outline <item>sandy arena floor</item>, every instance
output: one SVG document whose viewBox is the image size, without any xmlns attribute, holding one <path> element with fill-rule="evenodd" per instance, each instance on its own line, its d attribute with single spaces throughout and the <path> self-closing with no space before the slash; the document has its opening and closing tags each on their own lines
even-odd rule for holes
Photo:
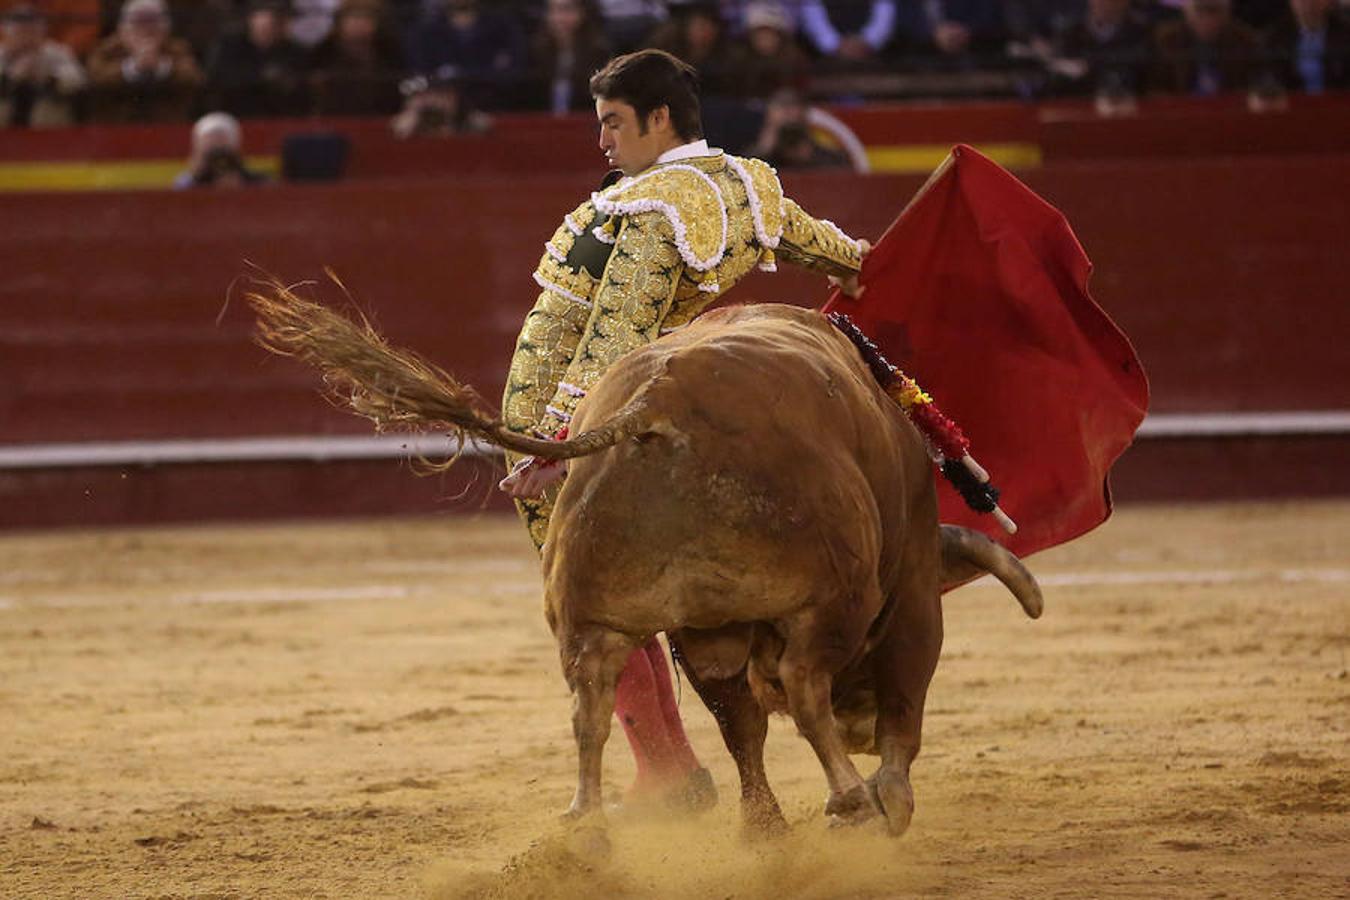
<svg viewBox="0 0 1350 900">
<path fill-rule="evenodd" d="M 554 819 L 570 799 L 574 758 L 566 693 L 542 615 L 536 563 L 517 522 L 505 518 L 54 534 L 0 538 L 0 897 L 204 898 L 525 897 L 797 898 L 856 897 L 1350 897 L 1350 553 L 1350 502 L 1126 509 L 1096 534 L 1032 560 L 1046 590 L 1046 617 L 1031 623 L 997 585 L 975 584 L 947 597 L 947 642 L 929 700 L 925 750 L 914 770 L 918 809 L 911 832 L 896 843 L 869 829 L 826 830 L 820 813 L 825 782 L 808 748 L 783 720 L 770 733 L 769 771 L 795 829 L 779 843 L 748 845 L 738 840 L 734 770 L 710 719 L 686 685 L 682 703 L 694 742 L 714 772 L 724 803 L 692 823 L 612 821 L 613 856 L 590 871 L 578 864 Z M 622 789 L 632 775 L 630 754 L 617 728 L 607 756 L 607 784 Z"/>
</svg>

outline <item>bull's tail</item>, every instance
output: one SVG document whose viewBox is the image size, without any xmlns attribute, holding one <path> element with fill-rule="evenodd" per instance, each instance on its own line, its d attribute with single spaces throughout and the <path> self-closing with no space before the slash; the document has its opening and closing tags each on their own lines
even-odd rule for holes
<svg viewBox="0 0 1350 900">
<path fill-rule="evenodd" d="M 407 350 L 391 346 L 362 315 L 359 323 L 328 307 L 299 297 L 291 288 L 271 278 L 245 296 L 258 316 L 257 343 L 271 352 L 299 359 L 320 369 L 331 401 L 373 421 L 378 430 L 449 430 L 463 442 L 466 437 L 477 438 L 507 450 L 552 459 L 568 459 L 597 452 L 650 429 L 645 405 L 639 400 L 621 410 L 598 427 L 563 441 L 536 438 L 509 430 L 472 387 L 464 385 L 440 367 Z"/>
<path fill-rule="evenodd" d="M 976 531 L 953 525 L 940 525 L 944 589 L 950 588 L 986 573 L 992 574 L 1012 592 L 1028 616 L 1034 619 L 1041 616 L 1043 609 L 1043 600 L 1040 588 L 1033 575 L 1013 553 Z"/>
</svg>

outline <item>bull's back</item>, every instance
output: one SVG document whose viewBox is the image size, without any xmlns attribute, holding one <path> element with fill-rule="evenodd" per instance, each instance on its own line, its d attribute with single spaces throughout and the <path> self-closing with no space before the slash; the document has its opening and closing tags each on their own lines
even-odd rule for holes
<svg viewBox="0 0 1350 900">
<path fill-rule="evenodd" d="M 734 591 L 740 617 L 776 618 L 827 586 L 874 578 L 886 547 L 904 538 L 897 531 L 932 489 L 927 460 L 917 434 L 876 385 L 851 344 L 817 313 L 787 306 L 759 305 L 714 311 L 677 333 L 626 356 L 606 373 L 577 412 L 574 433 L 601 421 L 636 399 L 647 404 L 652 425 L 645 435 L 592 457 L 574 461 L 555 511 L 546 566 L 559 588 L 578 579 L 591 596 L 613 596 L 623 609 L 614 611 L 630 624 L 638 607 L 651 606 L 650 631 L 668 629 L 671 615 L 694 627 L 714 627 L 726 613 L 726 595 Z"/>
</svg>

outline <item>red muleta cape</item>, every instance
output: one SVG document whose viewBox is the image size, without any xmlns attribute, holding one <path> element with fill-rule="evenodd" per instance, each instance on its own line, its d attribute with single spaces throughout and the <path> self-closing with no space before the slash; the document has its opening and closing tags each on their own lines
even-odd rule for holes
<svg viewBox="0 0 1350 900">
<path fill-rule="evenodd" d="M 1016 535 L 1006 535 L 992 517 L 971 511 L 943 478 L 938 483 L 940 520 L 980 530 L 1022 556 L 1075 538 L 1102 523 L 1112 511 L 1107 471 L 1131 442 L 1148 406 L 1148 384 L 1132 345 L 1087 292 L 1091 264 L 1063 215 L 1005 170 L 968 146 L 959 144 L 898 217 L 865 260 L 860 279 L 867 290 L 859 301 L 834 292 L 822 310 L 847 313 L 893 363 L 915 379 L 971 439 L 971 451 L 1003 493 L 999 504 L 1020 526 Z"/>
</svg>

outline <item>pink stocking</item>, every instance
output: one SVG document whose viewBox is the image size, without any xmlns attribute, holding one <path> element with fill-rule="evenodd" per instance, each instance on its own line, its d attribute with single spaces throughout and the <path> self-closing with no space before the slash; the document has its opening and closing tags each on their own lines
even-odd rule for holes
<svg viewBox="0 0 1350 900">
<path fill-rule="evenodd" d="M 680 770 L 687 774 L 701 767 L 684 730 L 673 688 L 665 653 L 658 639 L 654 637 L 640 649 L 648 655 L 658 687 L 657 694 L 672 753 Z"/>
<path fill-rule="evenodd" d="M 659 781 L 665 781 L 693 771 L 698 765 L 681 726 L 672 733 L 667 718 L 672 714 L 678 727 L 679 723 L 669 675 L 659 642 L 654 638 L 631 654 L 619 678 L 616 691 L 615 711 L 632 748 L 637 766 L 637 786 L 643 786 Z"/>
</svg>

